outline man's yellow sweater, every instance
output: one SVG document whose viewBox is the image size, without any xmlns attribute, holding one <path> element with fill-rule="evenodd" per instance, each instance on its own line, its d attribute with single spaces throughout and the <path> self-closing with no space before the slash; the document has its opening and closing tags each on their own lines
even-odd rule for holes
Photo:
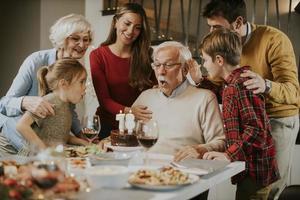
<svg viewBox="0 0 300 200">
<path fill-rule="evenodd" d="M 288 37 L 282 32 L 277 29 L 267 26 L 257 25 L 251 24 L 251 37 L 243 47 L 241 59 L 241 66 L 250 66 L 251 70 L 261 75 L 264 79 L 268 79 L 272 81 L 272 90 L 266 97 L 266 104 L 267 112 L 270 117 L 278 118 L 292 116 L 298 114 L 300 105 L 300 93 L 295 54 L 291 43 Z"/>
</svg>

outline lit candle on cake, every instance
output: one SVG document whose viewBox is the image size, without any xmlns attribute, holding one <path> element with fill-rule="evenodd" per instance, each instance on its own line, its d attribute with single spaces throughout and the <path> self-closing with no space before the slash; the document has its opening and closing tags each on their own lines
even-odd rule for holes
<svg viewBox="0 0 300 200">
<path fill-rule="evenodd" d="M 120 110 L 120 113 L 116 115 L 116 120 L 119 121 L 119 130 L 120 132 L 124 132 L 125 128 L 124 119 L 125 121 L 125 114 L 122 113 L 122 110 Z"/>
<path fill-rule="evenodd" d="M 135 120 L 134 114 L 133 116 L 131 109 L 127 115 L 126 113 L 125 120 L 125 125 L 128 131 L 128 134 L 132 134 L 133 130 L 135 126 L 135 123 L 134 118 Z"/>
</svg>

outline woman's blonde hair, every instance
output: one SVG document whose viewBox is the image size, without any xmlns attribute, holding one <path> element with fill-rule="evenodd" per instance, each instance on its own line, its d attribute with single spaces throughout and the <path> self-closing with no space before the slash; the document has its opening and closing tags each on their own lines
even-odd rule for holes
<svg viewBox="0 0 300 200">
<path fill-rule="evenodd" d="M 119 9 L 113 18 L 111 25 L 110 31 L 107 39 L 100 46 L 104 46 L 116 43 L 117 35 L 115 25 L 118 19 L 120 19 L 124 14 L 129 13 L 135 13 L 141 16 L 142 22 L 142 26 L 141 31 L 139 35 L 133 43 L 131 49 L 132 55 L 130 60 L 131 64 L 129 75 L 129 84 L 133 87 L 142 90 L 152 85 L 150 78 L 152 73 L 151 64 L 151 51 L 150 44 L 151 46 L 150 35 L 150 30 L 146 14 L 142 6 L 136 3 L 127 3 Z"/>
<path fill-rule="evenodd" d="M 74 80 L 79 77 L 82 73 L 86 73 L 86 69 L 82 66 L 82 64 L 75 59 L 68 58 L 64 58 L 58 60 L 53 64 L 49 66 L 44 66 L 39 69 L 37 73 L 38 82 L 39 90 L 39 96 L 43 96 L 49 93 L 58 88 L 59 79 L 60 80 L 64 79 L 65 80 L 70 84 Z"/>
<path fill-rule="evenodd" d="M 55 48 L 58 49 L 64 46 L 65 42 L 65 41 L 68 37 L 74 33 L 81 32 L 88 32 L 89 34 L 90 40 L 90 44 L 93 38 L 93 34 L 92 29 L 90 23 L 86 20 L 84 16 L 76 14 L 69 14 L 69 15 L 62 17 L 56 21 L 54 25 L 50 28 L 50 33 L 49 38 Z"/>
<path fill-rule="evenodd" d="M 223 57 L 227 63 L 233 66 L 238 65 L 240 62 L 240 58 L 242 50 L 242 44 L 240 36 L 236 33 L 235 32 L 225 28 L 219 28 L 205 36 L 199 49 L 203 51 L 211 57 L 214 62 L 217 55 L 219 55 Z"/>
</svg>

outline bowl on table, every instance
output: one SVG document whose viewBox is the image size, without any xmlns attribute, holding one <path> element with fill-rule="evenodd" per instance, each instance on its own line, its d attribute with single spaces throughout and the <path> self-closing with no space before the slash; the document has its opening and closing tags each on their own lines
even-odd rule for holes
<svg viewBox="0 0 300 200">
<path fill-rule="evenodd" d="M 126 186 L 129 175 L 129 171 L 127 167 L 123 166 L 115 165 L 100 165 L 98 166 L 94 166 L 89 168 L 85 173 L 87 180 L 91 188 L 95 189 L 104 187 L 105 188 L 121 188 L 125 186 Z"/>
<path fill-rule="evenodd" d="M 89 158 L 71 157 L 73 158 L 67 158 L 67 170 L 69 174 L 72 174 L 76 176 L 80 176 L 84 175 L 86 169 L 88 169 L 91 165 Z"/>
<path fill-rule="evenodd" d="M 126 153 L 116 152 L 109 152 L 107 153 L 102 153 L 97 155 L 93 154 L 89 155 L 89 158 L 92 165 L 119 165 L 128 166 L 129 162 L 132 156 Z"/>
</svg>

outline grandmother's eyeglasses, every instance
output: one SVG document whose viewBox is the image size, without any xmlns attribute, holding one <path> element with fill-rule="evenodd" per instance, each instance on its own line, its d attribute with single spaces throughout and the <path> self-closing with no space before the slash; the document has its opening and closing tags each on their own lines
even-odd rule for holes
<svg viewBox="0 0 300 200">
<path fill-rule="evenodd" d="M 164 69 L 168 70 L 174 68 L 174 67 L 182 64 L 183 63 L 151 63 L 151 66 L 153 70 L 156 70 L 160 68 L 161 65 L 162 67 L 163 65 Z"/>
<path fill-rule="evenodd" d="M 78 44 L 82 41 L 84 45 L 90 44 L 91 40 L 90 37 L 85 37 L 81 38 L 80 36 L 71 35 L 67 38 L 69 39 L 73 42 L 77 44 Z"/>
</svg>

